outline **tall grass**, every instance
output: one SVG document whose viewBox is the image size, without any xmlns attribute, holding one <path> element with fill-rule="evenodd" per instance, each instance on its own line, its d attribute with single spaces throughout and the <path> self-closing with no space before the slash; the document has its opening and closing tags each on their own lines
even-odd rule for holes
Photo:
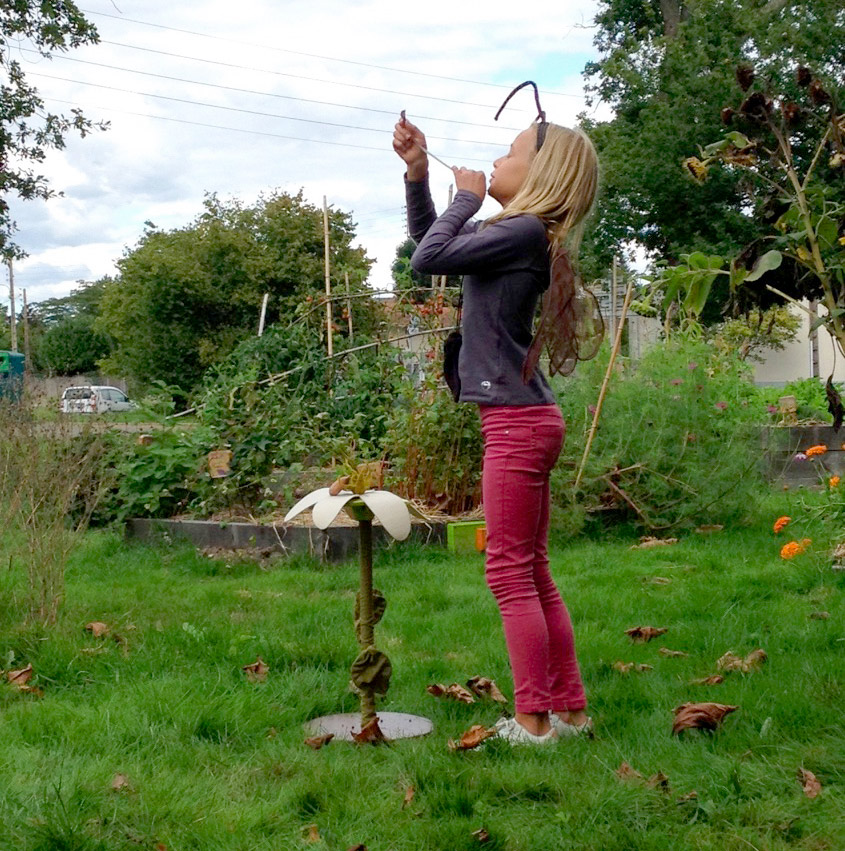
<svg viewBox="0 0 845 851">
<path fill-rule="evenodd" d="M 389 600 L 380 635 L 395 672 L 383 709 L 423 714 L 435 722 L 432 736 L 376 748 L 334 742 L 317 752 L 305 747 L 302 724 L 316 715 L 356 709 L 356 698 L 347 689 L 348 667 L 356 653 L 352 616 L 357 566 L 325 567 L 302 560 L 282 562 L 269 573 L 246 561 L 214 561 L 186 549 L 128 546 L 110 532 L 90 533 L 68 564 L 66 602 L 57 627 L 24 626 L 11 606 L 0 607 L 0 667 L 33 666 L 43 699 L 0 688 L 0 847 L 28 851 L 153 849 L 219 851 L 284 849 L 346 849 L 362 842 L 370 851 L 590 849 L 596 851 L 839 849 L 845 847 L 845 602 L 845 576 L 830 571 L 824 526 L 811 527 L 812 550 L 792 562 L 782 560 L 767 516 L 752 526 L 649 550 L 632 550 L 626 537 L 574 542 L 553 551 L 553 568 L 575 622 L 582 668 L 598 735 L 594 741 L 567 741 L 549 750 L 515 749 L 494 740 L 476 751 L 452 753 L 445 744 L 474 723 L 493 724 L 497 706 L 440 702 L 426 694 L 425 685 L 491 675 L 509 694 L 511 686 L 498 614 L 483 581 L 481 557 L 452 557 L 443 550 L 403 544 L 376 555 L 376 583 Z M 711 700 L 740 706 L 717 733 L 671 736 L 672 708 L 690 700 Z M 729 675 L 720 687 L 693 686 L 689 681 L 715 672 L 715 662 L 727 649 L 744 654 L 761 646 L 770 659 L 760 672 Z M 614 772 L 624 760 L 647 777 L 661 770 L 669 777 L 669 793 L 619 781 Z M 27 581 L 20 566 L 1 560 L 0 591 L 5 602 Z M 623 630 L 639 624 L 669 627 L 665 636 L 648 644 L 632 646 Z M 824 787 L 818 799 L 806 798 L 796 777 L 799 767 L 813 771 Z M 266 683 L 249 683 L 240 669 L 260 655 L 271 668 Z M 649 663 L 653 671 L 623 676 L 612 669 L 615 660 Z M 113 635 L 98 640 L 82 628 L 91 620 L 108 623 Z M 690 654 L 676 659 L 659 655 L 660 645 Z M 771 518 L 795 506 L 772 503 Z M 127 785 L 112 789 L 116 774 L 125 775 Z"/>
</svg>

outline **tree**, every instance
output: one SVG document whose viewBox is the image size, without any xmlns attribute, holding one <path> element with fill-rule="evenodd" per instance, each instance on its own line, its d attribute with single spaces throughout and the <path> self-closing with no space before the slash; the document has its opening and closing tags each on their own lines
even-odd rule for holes
<svg viewBox="0 0 845 851">
<path fill-rule="evenodd" d="M 757 212 L 748 207 L 745 187 L 729 172 L 714 173 L 703 188 L 695 190 L 680 165 L 704 140 L 717 138 L 722 128 L 720 111 L 739 91 L 735 77 L 737 65 L 753 60 L 759 77 L 780 88 L 790 83 L 797 65 L 809 65 L 825 75 L 834 87 L 845 85 L 845 72 L 839 58 L 845 33 L 845 10 L 837 0 L 601 0 L 596 40 L 601 58 L 584 69 L 592 101 L 605 101 L 615 110 L 611 122 L 584 122 L 598 146 L 603 167 L 603 185 L 592 237 L 598 245 L 639 245 L 655 256 L 673 263 L 684 251 L 734 255 L 761 233 Z"/>
<path fill-rule="evenodd" d="M 5 0 L 0 6 L 0 149 L 0 257 L 21 257 L 24 252 L 11 240 L 16 228 L 4 196 L 14 193 L 22 199 L 49 198 L 55 195 L 44 176 L 31 168 L 44 160 L 48 149 L 62 149 L 67 132 L 76 131 L 84 137 L 96 127 L 105 128 L 105 124 L 93 124 L 76 108 L 67 116 L 47 111 L 36 89 L 27 83 L 21 61 L 16 57 L 23 46 L 35 51 L 49 60 L 51 53 L 98 42 L 97 31 L 71 0 Z"/>
<path fill-rule="evenodd" d="M 203 212 L 185 228 L 162 232 L 149 223 L 138 245 L 118 261 L 119 275 L 106 286 L 98 326 L 113 340 L 114 350 L 102 366 L 129 376 L 144 385 L 156 380 L 188 390 L 195 387 L 208 367 L 221 361 L 238 343 L 256 332 L 263 295 L 270 293 L 266 322 L 290 321 L 296 308 L 324 289 L 323 212 L 305 201 L 302 194 L 273 193 L 249 207 L 236 200 L 223 202 L 214 195 L 206 196 Z M 360 289 L 371 264 L 363 249 L 351 245 L 355 233 L 349 214 L 330 209 L 329 218 L 330 264 L 336 275 L 334 285 L 340 297 L 345 291 L 343 272 L 348 272 L 353 285 Z M 355 299 L 352 312 L 356 319 L 373 323 L 364 299 Z M 343 334 L 343 323 L 338 323 L 336 333 Z M 315 312 L 320 309 L 319 298 L 312 307 Z M 339 321 L 342 307 L 333 313 Z"/>
</svg>

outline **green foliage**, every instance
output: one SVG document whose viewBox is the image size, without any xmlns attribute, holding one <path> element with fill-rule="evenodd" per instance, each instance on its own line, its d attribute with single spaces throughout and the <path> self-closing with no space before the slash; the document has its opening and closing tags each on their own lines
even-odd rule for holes
<svg viewBox="0 0 845 851">
<path fill-rule="evenodd" d="M 615 520 L 627 519 L 644 531 L 676 530 L 706 524 L 744 522 L 752 509 L 760 483 L 760 425 L 766 421 L 765 408 L 744 366 L 734 357 L 720 355 L 710 343 L 689 340 L 680 335 L 651 349 L 635 367 L 626 363 L 611 381 L 578 498 L 586 511 L 595 518 L 610 510 Z M 567 382 L 558 396 L 568 425 L 564 456 L 552 478 L 558 504 L 569 505 L 574 472 L 579 467 L 608 353 L 579 368 L 579 373 Z"/>
<path fill-rule="evenodd" d="M 39 366 L 53 374 L 68 375 L 97 372 L 98 362 L 107 356 L 110 349 L 109 340 L 95 325 L 95 318 L 86 315 L 70 316 L 48 328 L 41 338 L 37 349 Z"/>
<path fill-rule="evenodd" d="M 136 248 L 119 261 L 119 277 L 106 288 L 99 324 L 114 342 L 115 350 L 103 366 L 127 374 L 140 384 L 158 379 L 188 391 L 198 386 L 206 369 L 224 360 L 242 340 L 255 333 L 264 294 L 269 293 L 266 325 L 289 321 L 295 309 L 310 294 L 324 289 L 323 213 L 298 194 L 274 192 L 248 207 L 237 201 L 222 202 L 212 194 L 205 199 L 204 212 L 184 228 L 162 232 L 150 224 Z M 350 216 L 332 209 L 329 214 L 331 269 L 348 271 L 355 287 L 359 289 L 370 265 L 361 248 L 352 247 L 354 232 Z M 368 320 L 355 304 L 356 319 Z"/>
<path fill-rule="evenodd" d="M 794 396 L 797 404 L 797 415 L 799 420 L 808 420 L 816 422 L 829 422 L 830 418 L 824 382 L 816 378 L 809 378 L 792 381 L 781 387 L 765 387 L 759 388 L 760 395 L 766 404 L 773 407 L 777 406 L 778 399 L 784 396 Z M 845 392 L 842 383 L 835 384 L 840 393 Z"/>
<path fill-rule="evenodd" d="M 775 306 L 763 311 L 753 308 L 743 317 L 728 320 L 710 329 L 712 342 L 725 357 L 734 352 L 739 359 L 760 362 L 764 360 L 763 351 L 782 350 L 787 343 L 794 340 L 801 325 L 801 320 L 789 308 Z"/>
<path fill-rule="evenodd" d="M 42 163 L 48 149 L 64 148 L 64 136 L 74 130 L 84 136 L 100 125 L 94 125 L 84 117 L 81 110 L 74 108 L 68 117 L 45 110 L 43 101 L 36 89 L 27 82 L 20 54 L 12 47 L 29 47 L 45 58 L 78 46 L 97 43 L 99 37 L 93 24 L 86 20 L 77 5 L 69 0 L 15 0 L 0 5 L 0 138 L 0 257 L 21 257 L 24 252 L 11 240 L 16 228 L 3 197 L 14 193 L 23 199 L 49 198 L 57 194 L 50 187 L 46 176 L 33 172 L 31 166 Z"/>
<path fill-rule="evenodd" d="M 482 447 L 479 416 L 475 405 L 456 404 L 440 378 L 430 375 L 418 386 L 406 381 L 392 409 L 385 441 L 385 452 L 390 464 L 389 482 L 399 493 L 450 514 L 456 514 L 474 508 L 480 502 L 480 482 Z"/>
</svg>

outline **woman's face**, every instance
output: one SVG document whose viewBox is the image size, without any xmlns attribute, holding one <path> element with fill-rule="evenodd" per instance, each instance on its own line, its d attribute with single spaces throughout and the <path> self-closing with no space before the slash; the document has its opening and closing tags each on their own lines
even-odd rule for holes
<svg viewBox="0 0 845 851">
<path fill-rule="evenodd" d="M 488 194 L 504 206 L 514 197 L 524 182 L 536 152 L 536 127 L 531 127 L 520 133 L 513 142 L 508 153 L 494 162 L 494 169 L 489 180 Z"/>
</svg>

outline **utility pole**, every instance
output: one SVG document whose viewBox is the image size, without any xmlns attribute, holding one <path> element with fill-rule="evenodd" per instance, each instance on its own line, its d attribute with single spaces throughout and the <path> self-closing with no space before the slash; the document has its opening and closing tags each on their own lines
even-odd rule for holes
<svg viewBox="0 0 845 851">
<path fill-rule="evenodd" d="M 29 372 L 31 368 L 30 337 L 29 328 L 28 307 L 26 289 L 23 289 L 23 309 L 22 314 L 24 333 L 24 350 L 25 360 L 24 364 L 25 372 Z"/>
<path fill-rule="evenodd" d="M 328 357 L 333 357 L 333 324 L 331 294 L 330 261 L 329 226 L 328 210 L 326 196 L 323 196 L 324 251 L 326 310 L 327 346 Z"/>
<path fill-rule="evenodd" d="M 10 305 L 10 323 L 11 351 L 18 352 L 17 339 L 16 317 L 15 302 L 14 279 L 13 262 L 10 256 L 7 261 L 9 277 L 9 287 L 10 293 L 9 297 Z"/>
</svg>

